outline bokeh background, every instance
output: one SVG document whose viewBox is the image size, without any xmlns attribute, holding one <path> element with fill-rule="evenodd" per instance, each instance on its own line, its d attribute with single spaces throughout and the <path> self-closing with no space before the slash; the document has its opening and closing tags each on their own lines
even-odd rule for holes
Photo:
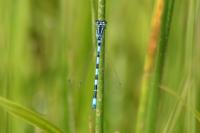
<svg viewBox="0 0 200 133">
<path fill-rule="evenodd" d="M 39 113 L 67 133 L 89 133 L 91 130 L 94 112 L 91 107 L 91 102 L 93 91 L 93 86 L 95 67 L 96 46 L 92 42 L 91 0 L 0 0 L 0 95 L 29 108 Z M 130 133 L 134 132 L 139 102 L 142 76 L 145 57 L 150 37 L 151 25 L 154 10 L 155 0 L 106 0 L 106 19 L 108 23 L 106 31 L 105 90 L 104 115 L 104 123 L 105 133 Z M 198 0 L 175 0 L 175 4 L 171 29 L 167 52 L 167 57 L 165 65 L 163 82 L 161 87 L 159 105 L 157 129 L 158 133 L 164 132 L 168 128 L 170 133 L 190 133 L 188 125 L 195 122 L 196 130 L 193 132 L 200 132 L 198 111 L 200 111 L 199 93 L 200 83 L 200 53 L 200 5 Z M 1 107 L 0 110 L 0 133 L 41 133 L 42 131 L 36 127 L 31 126 L 24 121 L 7 114 Z M 187 120 L 191 114 L 193 119 Z"/>
</svg>

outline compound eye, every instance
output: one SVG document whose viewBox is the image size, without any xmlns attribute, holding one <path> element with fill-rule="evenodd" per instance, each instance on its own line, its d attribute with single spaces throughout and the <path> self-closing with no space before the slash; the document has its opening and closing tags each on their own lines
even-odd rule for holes
<svg viewBox="0 0 200 133">
<path fill-rule="evenodd" d="M 105 26 L 106 25 L 106 21 L 102 20 L 96 20 L 96 24 L 100 26 Z"/>
</svg>

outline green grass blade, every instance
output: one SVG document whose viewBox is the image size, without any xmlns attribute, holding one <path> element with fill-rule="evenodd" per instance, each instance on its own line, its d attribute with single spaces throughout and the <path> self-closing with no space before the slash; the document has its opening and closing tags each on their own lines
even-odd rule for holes
<svg viewBox="0 0 200 133">
<path fill-rule="evenodd" d="M 180 108 L 184 107 L 187 108 L 190 113 L 195 117 L 198 122 L 200 122 L 200 114 L 196 108 L 190 108 L 191 105 L 185 102 L 186 99 L 185 96 L 183 98 L 183 94 L 186 95 L 186 94 L 187 93 L 183 92 L 182 96 L 180 96 L 174 91 L 173 90 L 163 86 L 161 87 L 162 91 L 166 92 L 166 94 L 170 94 L 168 95 L 176 99 L 178 103 L 177 104 L 178 106 L 176 107 L 174 112 L 178 112 L 176 111 L 181 109 Z M 170 129 L 166 129 L 170 127 L 168 126 L 167 126 L 166 126 L 164 131 L 163 129 L 163 133 L 172 132 L 173 128 L 174 128 L 173 126 L 172 129 L 168 130 Z M 170 118 L 169 117 L 168 123 L 167 121 L 166 125 L 170 125 L 168 124 L 171 123 L 169 124 L 174 123 L 174 119 Z M 176 114 L 174 113 L 172 114 L 171 115 L 171 116 L 175 116 L 176 118 Z M 184 88 L 183 91 L 185 91 Z"/>
<path fill-rule="evenodd" d="M 62 131 L 54 125 L 48 121 L 46 120 L 37 113 L 30 110 L 22 106 L 11 101 L 4 98 L 0 97 L 0 106 L 8 112 L 26 121 L 31 124 L 36 126 L 49 133 L 62 133 Z"/>
<path fill-rule="evenodd" d="M 150 85 L 151 76 L 153 73 L 153 69 L 155 62 L 155 55 L 157 47 L 158 40 L 159 38 L 161 18 L 163 10 L 163 5 L 164 1 L 162 0 L 157 0 L 155 6 L 155 13 L 152 20 L 152 27 L 151 31 L 150 40 L 148 45 L 148 49 L 147 54 L 145 60 L 143 76 L 141 85 L 140 100 L 138 112 L 137 116 L 136 129 L 136 133 L 140 133 L 145 129 L 145 125 L 144 123 L 146 115 L 147 98 L 149 90 L 148 89 L 149 83 Z"/>
<path fill-rule="evenodd" d="M 163 71 L 166 55 L 166 50 L 167 48 L 169 35 L 173 11 L 174 3 L 175 0 L 165 0 L 164 3 L 164 8 L 162 18 L 160 35 L 160 39 L 157 50 L 155 65 L 153 75 L 151 80 L 151 84 L 149 86 L 149 95 L 147 109 L 147 115 L 146 124 L 146 133 L 155 133 L 156 129 L 157 111 L 158 104 L 159 98 L 159 86 L 160 86 L 162 81 Z"/>
</svg>

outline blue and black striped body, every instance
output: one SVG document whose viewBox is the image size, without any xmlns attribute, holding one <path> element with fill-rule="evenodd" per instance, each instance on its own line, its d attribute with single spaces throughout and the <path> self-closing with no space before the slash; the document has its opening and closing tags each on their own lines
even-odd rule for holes
<svg viewBox="0 0 200 133">
<path fill-rule="evenodd" d="M 96 64 L 95 78 L 94 85 L 94 94 L 92 104 L 93 109 L 96 109 L 97 99 L 97 92 L 98 84 L 99 72 L 100 56 L 101 51 L 101 47 L 103 40 L 103 35 L 105 30 L 106 22 L 103 20 L 97 20 L 96 23 L 97 28 L 96 31 L 97 47 L 97 51 Z"/>
</svg>

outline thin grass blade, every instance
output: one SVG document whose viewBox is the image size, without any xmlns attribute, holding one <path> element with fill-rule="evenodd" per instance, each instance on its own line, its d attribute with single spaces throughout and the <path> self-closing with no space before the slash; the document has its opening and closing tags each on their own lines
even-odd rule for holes
<svg viewBox="0 0 200 133">
<path fill-rule="evenodd" d="M 0 97 L 0 106 L 8 112 L 12 114 L 17 117 L 26 121 L 30 124 L 36 126 L 49 133 L 62 133 L 62 131 L 50 122 L 45 119 L 37 113 L 30 110 L 20 105 L 13 102 L 2 97 Z"/>
</svg>

